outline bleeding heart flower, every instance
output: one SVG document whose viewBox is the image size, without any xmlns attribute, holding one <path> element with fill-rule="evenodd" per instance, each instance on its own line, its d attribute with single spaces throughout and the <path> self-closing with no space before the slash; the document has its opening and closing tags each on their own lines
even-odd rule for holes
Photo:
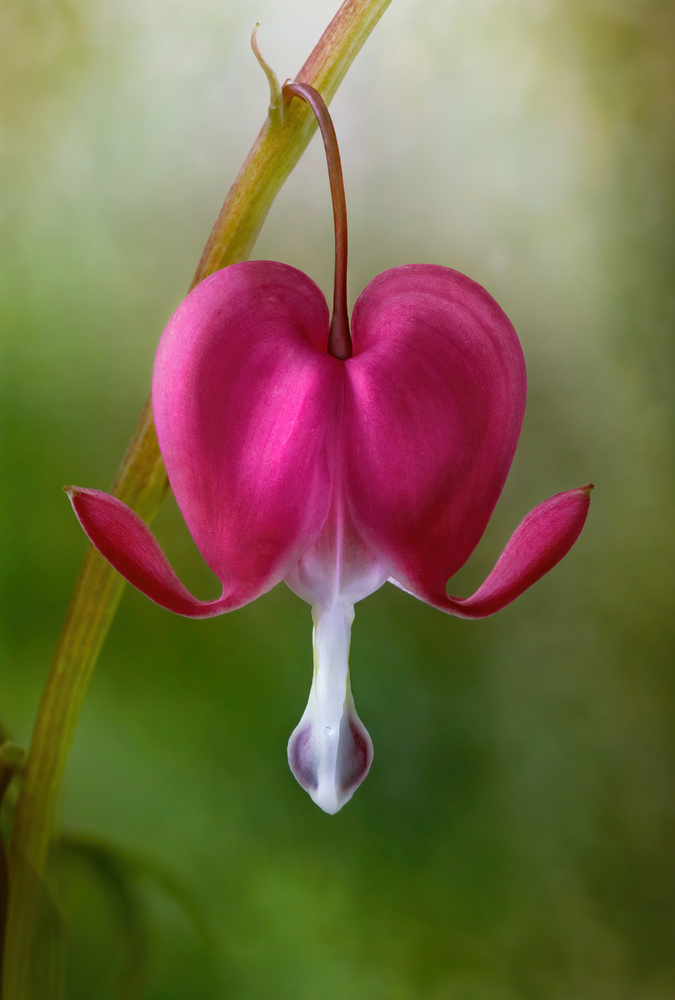
<svg viewBox="0 0 675 1000">
<path fill-rule="evenodd" d="M 524 359 L 516 333 L 502 310 L 483 288 L 455 270 L 431 265 L 400 266 L 375 277 L 355 303 L 350 337 L 346 308 L 346 222 L 339 156 L 328 114 L 319 95 L 309 87 L 287 83 L 284 95 L 304 97 L 316 111 L 326 141 L 336 221 L 336 290 L 332 324 L 323 294 L 304 273 L 280 263 L 265 261 L 238 263 L 211 275 L 187 296 L 165 328 L 155 359 L 152 394 L 157 435 L 173 492 L 199 550 L 223 586 L 219 599 L 199 601 L 179 581 L 148 528 L 129 507 L 106 493 L 73 487 L 68 490 L 78 518 L 93 544 L 128 581 L 171 612 L 197 618 L 217 615 L 245 605 L 283 580 L 312 607 L 314 626 L 314 673 L 308 705 L 288 744 L 289 765 L 298 781 L 325 812 L 336 813 L 363 780 L 372 760 L 372 743 L 355 710 L 350 686 L 348 660 L 354 605 L 389 581 L 440 610 L 465 618 L 481 618 L 502 609 L 556 564 L 578 538 L 588 510 L 590 485 L 559 494 L 538 506 L 521 522 L 485 583 L 468 599 L 447 596 L 446 582 L 467 560 L 484 532 L 510 468 L 524 415 L 526 388 Z"/>
</svg>

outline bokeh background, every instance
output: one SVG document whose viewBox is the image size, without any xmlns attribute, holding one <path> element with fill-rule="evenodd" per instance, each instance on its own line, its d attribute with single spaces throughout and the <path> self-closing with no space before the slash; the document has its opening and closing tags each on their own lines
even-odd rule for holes
<svg viewBox="0 0 675 1000">
<path fill-rule="evenodd" d="M 59 817 L 65 836 L 53 875 L 67 954 L 66 1000 L 137 997 L 143 1000 L 261 1000 L 671 1000 L 675 997 L 674 644 L 673 280 L 675 217 L 675 6 L 667 0 L 394 0 L 332 104 L 344 162 L 351 233 L 351 298 L 380 270 L 409 261 L 439 262 L 465 271 L 492 291 L 519 330 L 529 368 L 529 407 L 512 472 L 486 536 L 450 590 L 464 596 L 480 582 L 520 518 L 548 495 L 592 480 L 596 485 L 588 523 L 577 546 L 556 570 L 501 615 L 476 624 L 445 617 L 388 585 L 358 607 L 351 649 L 356 703 L 376 745 L 372 773 L 349 805 L 334 818 L 319 812 L 286 768 L 285 742 L 304 709 L 311 676 L 310 611 L 282 585 L 241 612 L 202 623 L 175 618 L 128 590 L 92 683 L 70 760 Z M 14 738 L 25 744 L 85 544 L 61 487 L 67 483 L 107 489 L 146 398 L 157 337 L 187 287 L 220 203 L 266 114 L 267 85 L 249 50 L 250 30 L 260 20 L 260 45 L 281 79 L 294 75 L 337 7 L 337 0 L 6 0 L 2 13 L 2 718 Z M 333 234 L 323 152 L 316 139 L 276 202 L 254 254 L 299 266 L 330 292 Z M 205 597 L 217 592 L 170 500 L 155 521 L 158 535 L 188 585 Z"/>
</svg>

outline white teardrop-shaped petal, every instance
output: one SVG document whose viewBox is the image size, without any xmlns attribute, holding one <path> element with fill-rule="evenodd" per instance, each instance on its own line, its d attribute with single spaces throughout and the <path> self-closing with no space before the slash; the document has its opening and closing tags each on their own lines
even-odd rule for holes
<svg viewBox="0 0 675 1000">
<path fill-rule="evenodd" d="M 339 606 L 328 609 L 313 608 L 314 672 L 308 704 L 300 722 L 291 735 L 288 746 L 289 765 L 299 783 L 325 812 L 334 814 L 348 801 L 367 774 L 373 757 L 372 743 L 355 710 L 349 679 L 349 648 L 354 611 L 352 607 Z"/>
</svg>

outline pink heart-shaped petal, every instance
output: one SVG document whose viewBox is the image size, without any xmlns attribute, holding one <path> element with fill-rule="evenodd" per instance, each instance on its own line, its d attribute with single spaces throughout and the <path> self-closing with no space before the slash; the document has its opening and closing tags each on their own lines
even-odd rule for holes
<svg viewBox="0 0 675 1000">
<path fill-rule="evenodd" d="M 329 319 L 324 297 L 315 284 L 300 271 L 275 262 L 247 262 L 217 272 L 196 288 L 181 305 L 164 331 L 156 357 L 153 379 L 153 407 L 159 443 L 174 494 L 192 535 L 207 563 L 223 582 L 225 595 L 233 588 L 247 601 L 281 580 L 320 531 L 329 509 L 333 474 L 328 444 L 342 376 L 342 365 L 325 353 Z"/>
<path fill-rule="evenodd" d="M 405 588 L 419 594 L 444 593 L 447 580 L 465 562 L 481 537 L 500 494 L 516 448 L 525 407 L 526 379 L 522 350 L 510 321 L 488 293 L 469 278 L 446 267 L 411 265 L 386 271 L 371 282 L 356 303 L 352 327 L 355 356 L 346 362 L 347 376 L 344 453 L 346 502 L 359 533 L 390 568 L 390 574 Z"/>
</svg>

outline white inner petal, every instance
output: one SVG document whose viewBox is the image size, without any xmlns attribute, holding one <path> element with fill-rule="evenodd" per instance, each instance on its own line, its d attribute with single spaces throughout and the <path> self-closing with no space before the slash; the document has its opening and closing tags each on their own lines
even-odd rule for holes
<svg viewBox="0 0 675 1000">
<path fill-rule="evenodd" d="M 352 698 L 349 675 L 349 649 L 354 611 L 353 606 L 335 605 L 329 608 L 313 608 L 314 671 L 310 695 L 306 709 L 288 744 L 289 763 L 295 778 L 325 812 L 332 814 L 338 811 L 351 797 L 368 772 L 372 759 L 372 745 L 368 734 L 357 715 Z"/>
</svg>

